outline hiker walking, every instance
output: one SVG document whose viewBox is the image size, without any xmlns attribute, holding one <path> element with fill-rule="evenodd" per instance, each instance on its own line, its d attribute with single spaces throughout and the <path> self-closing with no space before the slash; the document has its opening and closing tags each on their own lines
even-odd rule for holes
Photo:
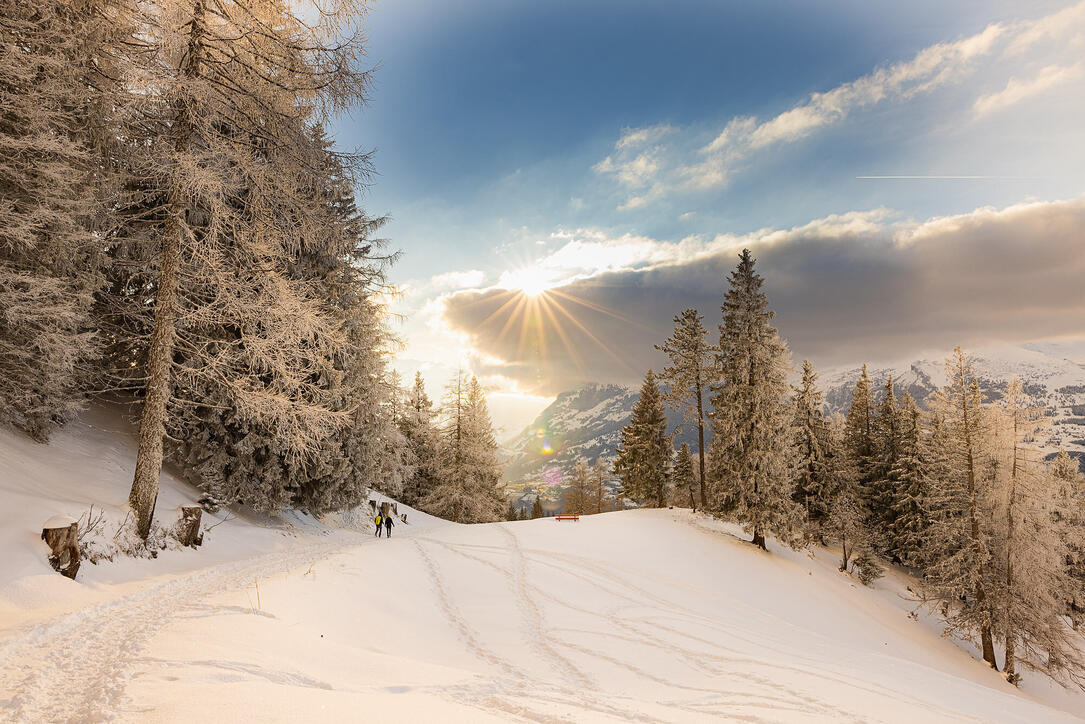
<svg viewBox="0 0 1085 724">
<path fill-rule="evenodd" d="M 376 516 L 375 521 L 376 526 L 375 535 L 376 537 L 380 537 L 382 532 L 382 516 L 379 512 Z"/>
<path fill-rule="evenodd" d="M 390 538 L 393 525 L 394 525 L 392 518 L 393 517 L 389 515 L 384 517 L 384 522 L 386 529 L 386 534 L 388 538 Z"/>
</svg>

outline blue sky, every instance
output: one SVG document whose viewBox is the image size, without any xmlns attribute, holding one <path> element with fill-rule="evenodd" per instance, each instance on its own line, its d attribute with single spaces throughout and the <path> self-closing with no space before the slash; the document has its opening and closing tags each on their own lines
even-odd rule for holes
<svg viewBox="0 0 1085 724">
<path fill-rule="evenodd" d="M 972 214 L 976 209 L 1078 199 L 1085 190 L 1085 146 L 1081 139 L 1085 10 L 1068 2 L 693 2 L 433 2 L 384 0 L 373 5 L 368 21 L 370 60 L 380 64 L 371 105 L 336 124 L 337 140 L 344 147 L 376 148 L 377 177 L 364 202 L 369 211 L 391 213 L 387 234 L 404 255 L 391 277 L 405 291 L 395 308 L 410 317 L 398 330 L 407 344 L 396 365 L 406 376 L 421 368 L 435 389 L 462 362 L 484 377 L 499 424 L 513 431 L 562 386 L 593 379 L 625 382 L 653 361 L 647 352 L 623 369 L 573 358 L 557 344 L 504 346 L 469 311 L 479 290 L 516 286 L 533 277 L 567 292 L 602 279 L 630 295 L 610 295 L 608 303 L 627 307 L 651 291 L 644 283 L 660 265 L 673 267 L 711 247 L 730 260 L 729 245 L 778 243 L 762 230 L 822 232 L 816 221 L 844 216 L 832 233 L 859 234 L 846 255 L 811 258 L 811 268 L 856 260 L 855 246 L 900 245 L 901 234 L 942 217 Z M 602 346 L 653 346 L 677 307 L 639 325 L 598 320 L 590 331 Z M 711 323 L 715 312 L 707 296 L 677 292 L 671 304 L 699 303 Z M 982 176 L 968 179 L 861 179 L 873 175 Z M 823 354 L 825 364 L 844 362 Z"/>
</svg>

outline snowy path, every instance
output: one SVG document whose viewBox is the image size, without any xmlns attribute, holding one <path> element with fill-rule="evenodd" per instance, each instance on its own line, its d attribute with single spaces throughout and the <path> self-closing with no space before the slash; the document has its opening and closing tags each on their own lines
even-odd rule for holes
<svg viewBox="0 0 1085 724">
<path fill-rule="evenodd" d="M 255 580 L 305 565 L 356 544 L 363 538 L 351 536 L 348 542 L 337 536 L 336 542 L 308 543 L 296 548 L 211 567 L 150 585 L 141 592 L 92 606 L 12 634 L 0 642 L 0 709 L 3 719 L 20 722 L 88 722 L 109 719 L 124 699 L 127 681 L 138 656 L 153 633 L 169 623 L 179 612 L 202 604 L 207 597 L 252 585 Z"/>
<path fill-rule="evenodd" d="M 343 533 L 288 550 L 223 564 L 152 584 L 142 591 L 11 634 L 0 643 L 0 720 L 25 721 L 443 721 L 607 721 L 611 722 L 788 721 L 1081 721 L 1070 714 L 1084 698 L 1060 698 L 1039 683 L 1019 693 L 950 642 L 942 640 L 890 603 L 899 591 L 861 589 L 835 571 L 835 562 L 804 553 L 763 553 L 677 511 L 638 511 L 587 518 L 569 526 L 549 520 L 476 526 L 399 527 L 390 541 Z M 1051 708 L 1025 696 L 1042 694 Z M 256 578 L 263 601 L 255 603 Z"/>
</svg>

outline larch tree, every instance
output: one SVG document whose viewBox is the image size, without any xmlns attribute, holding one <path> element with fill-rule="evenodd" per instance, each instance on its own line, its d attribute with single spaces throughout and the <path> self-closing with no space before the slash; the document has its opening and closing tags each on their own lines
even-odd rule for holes
<svg viewBox="0 0 1085 724">
<path fill-rule="evenodd" d="M 633 408 L 630 423 L 621 430 L 621 441 L 613 467 L 614 473 L 621 481 L 623 497 L 639 504 L 665 508 L 671 456 L 671 442 L 667 430 L 667 420 L 664 408 L 664 401 L 653 371 L 649 370 L 642 385 L 640 395 Z"/>
<path fill-rule="evenodd" d="M 828 425 L 823 412 L 823 396 L 817 385 L 817 375 L 810 360 L 803 360 L 801 384 L 793 389 L 795 448 L 797 452 L 793 499 L 802 506 L 806 522 L 812 534 L 820 536 L 820 529 L 826 519 L 833 493 L 827 460 L 830 445 Z"/>
<path fill-rule="evenodd" d="M 94 154 L 88 149 L 84 109 L 88 104 L 85 68 L 95 50 L 86 46 L 94 41 L 85 35 L 90 11 L 81 4 L 44 0 L 40 2 L 0 1 L 0 95 L 3 99 L 0 115 L 0 369 L 0 420 L 14 424 L 42 442 L 54 426 L 70 417 L 81 406 L 86 363 L 97 355 L 99 341 L 91 328 L 90 314 L 94 293 L 102 282 L 100 246 L 91 227 L 97 183 Z"/>
<path fill-rule="evenodd" d="M 579 460 L 572 470 L 568 488 L 566 492 L 566 501 L 564 513 L 585 514 L 593 511 L 589 510 L 591 491 L 590 470 L 586 460 Z"/>
<path fill-rule="evenodd" d="M 1014 376 L 999 407 L 991 412 L 995 445 L 996 520 L 994 525 L 998 552 L 992 564 L 998 574 L 990 595 L 996 598 L 1001 620 L 998 632 L 1005 645 L 1004 676 L 1013 684 L 1019 683 L 1018 662 L 1056 678 L 1065 677 L 1085 689 L 1085 658 L 1082 651 L 1085 642 L 1064 623 L 1065 602 L 1072 587 L 1072 579 L 1065 565 L 1068 552 L 1058 521 L 1065 516 L 1058 480 L 1044 463 L 1036 446 L 1042 443 L 1046 421 L 1043 408 L 1030 405 L 1018 378 Z"/>
<path fill-rule="evenodd" d="M 590 482 L 590 500 L 591 512 L 598 513 L 604 512 L 607 498 L 607 490 L 606 483 L 609 479 L 610 475 L 610 467 L 602 457 L 598 457 L 591 469 Z"/>
<path fill-rule="evenodd" d="M 706 505 L 705 475 L 706 465 L 705 432 L 706 420 L 705 401 L 714 378 L 712 351 L 706 341 L 707 331 L 703 325 L 703 317 L 691 308 L 674 317 L 675 327 L 671 337 L 662 345 L 656 345 L 656 349 L 667 353 L 670 363 L 658 376 L 667 386 L 667 400 L 672 406 L 681 411 L 684 419 L 697 426 L 698 440 L 699 499 L 702 507 Z"/>
<path fill-rule="evenodd" d="M 933 397 L 933 411 L 944 428 L 938 431 L 944 445 L 939 474 L 933 479 L 930 498 L 932 519 L 924 545 L 926 560 L 926 596 L 938 605 L 951 631 L 969 636 L 979 634 L 983 660 L 997 670 L 994 646 L 994 628 L 997 615 L 989 591 L 996 583 L 991 566 L 996 554 L 992 517 L 993 499 L 988 419 L 982 407 L 980 391 L 970 358 L 958 346 L 946 363 L 947 385 Z"/>
<path fill-rule="evenodd" d="M 365 12 L 361 3 L 339 2 L 335 11 L 304 18 L 301 10 L 276 1 L 172 0 L 143 7 L 141 40 L 151 49 L 150 60 L 137 69 L 130 83 L 146 90 L 136 136 L 147 139 L 130 172 L 139 180 L 118 206 L 129 218 L 123 245 L 138 247 L 147 261 L 129 309 L 147 320 L 130 325 L 145 332 L 144 342 L 128 346 L 143 393 L 136 469 L 130 499 L 140 536 L 150 530 L 167 432 L 174 403 L 200 405 L 209 395 L 225 400 L 240 423 L 276 430 L 287 461 L 313 454 L 329 437 L 351 424 L 351 411 L 338 408 L 325 380 L 335 374 L 333 361 L 349 343 L 340 319 L 326 308 L 307 280 L 294 272 L 299 250 L 322 241 L 328 217 L 313 200 L 312 181 L 324 156 L 312 153 L 311 123 L 364 100 L 370 76 L 359 68 L 364 48 L 356 20 Z"/>
<path fill-rule="evenodd" d="M 712 399 L 713 415 L 713 438 L 709 458 L 709 475 L 714 485 L 708 508 L 739 523 L 752 537 L 752 542 L 765 550 L 765 535 L 772 534 L 789 545 L 797 545 L 801 537 L 797 534 L 801 524 L 802 508 L 791 498 L 794 475 L 793 420 L 787 377 L 790 366 L 788 347 L 771 325 L 773 315 L 762 287 L 763 279 L 754 269 L 755 261 L 748 249 L 742 251 L 737 268 L 730 274 L 730 287 L 725 297 L 716 366 L 719 373 L 719 385 Z"/>
<path fill-rule="evenodd" d="M 1062 545 L 1066 552 L 1065 569 L 1069 579 L 1069 589 L 1066 594 L 1065 606 L 1073 628 L 1077 631 L 1085 615 L 1085 476 L 1081 473 L 1076 460 L 1060 448 L 1051 462 L 1049 472 L 1057 486 L 1056 493 L 1058 502 L 1054 514 Z"/>
</svg>

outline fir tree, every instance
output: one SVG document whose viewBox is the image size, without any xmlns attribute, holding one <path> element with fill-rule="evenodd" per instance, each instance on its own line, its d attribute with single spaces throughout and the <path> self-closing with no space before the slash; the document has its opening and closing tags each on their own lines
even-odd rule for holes
<svg viewBox="0 0 1085 724">
<path fill-rule="evenodd" d="M 665 508 L 671 450 L 663 401 L 654 373 L 650 369 L 646 374 L 639 398 L 633 409 L 630 423 L 621 430 L 621 442 L 614 465 L 614 472 L 621 480 L 623 496 L 640 504 L 648 504 Z"/>
<path fill-rule="evenodd" d="M 468 378 L 461 369 L 449 386 L 442 413 L 444 418 L 440 455 L 440 466 L 437 485 L 422 501 L 422 507 L 426 512 L 457 522 L 468 523 L 499 521 L 505 510 L 506 502 L 497 455 L 497 444 L 482 388 L 476 377 Z"/>
<path fill-rule="evenodd" d="M 658 377 L 668 385 L 667 399 L 670 404 L 681 411 L 685 420 L 697 424 L 698 440 L 698 464 L 700 485 L 699 496 L 702 508 L 706 505 L 706 491 L 704 485 L 706 465 L 705 432 L 706 415 L 704 408 L 705 397 L 714 378 L 711 349 L 706 343 L 707 332 L 702 323 L 703 317 L 694 309 L 686 309 L 682 314 L 674 317 L 675 328 L 671 337 L 662 345 L 656 345 L 656 349 L 663 351 L 669 356 L 670 364 Z M 692 502 L 690 507 L 697 508 Z"/>
<path fill-rule="evenodd" d="M 921 449 L 922 443 L 922 429 L 921 414 L 913 397 L 906 393 L 901 406 L 899 448 L 896 462 L 887 474 L 892 492 L 891 505 L 891 523 L 888 529 L 888 548 L 891 555 L 902 563 L 913 565 L 918 564 L 922 545 L 929 523 L 928 504 Z"/>
<path fill-rule="evenodd" d="M 1050 474 L 1056 485 L 1056 506 L 1053 512 L 1062 545 L 1066 552 L 1065 569 L 1069 579 L 1069 590 L 1066 595 L 1066 605 L 1073 628 L 1077 630 L 1085 615 L 1085 475 L 1081 474 L 1076 460 L 1060 448 L 1050 465 Z"/>
<path fill-rule="evenodd" d="M 970 358 L 958 347 L 946 362 L 948 384 L 934 398 L 934 411 L 942 428 L 936 431 L 943 444 L 936 477 L 932 478 L 931 497 L 932 521 L 924 546 L 929 563 L 926 567 L 928 597 L 939 604 L 950 630 L 968 635 L 979 633 L 983 658 L 992 668 L 997 668 L 993 640 L 996 613 L 988 593 L 995 583 L 991 565 L 995 554 L 990 513 L 993 481 L 988 473 L 990 460 L 983 442 L 988 430 L 981 403 L 981 396 Z"/>
<path fill-rule="evenodd" d="M 852 468 L 866 511 L 865 515 L 869 515 L 870 503 L 873 497 L 871 490 L 876 473 L 876 451 L 874 429 L 874 401 L 871 382 L 864 364 L 854 390 L 852 400 L 847 413 L 844 439 L 846 454 Z"/>
<path fill-rule="evenodd" d="M 590 504 L 591 512 L 598 513 L 602 513 L 605 509 L 607 488 L 606 487 L 606 482 L 609 478 L 610 470 L 610 465 L 600 456 L 592 467 L 590 477 Z"/>
<path fill-rule="evenodd" d="M 897 466 L 900 454 L 902 425 L 900 408 L 897 402 L 892 375 L 889 374 L 880 403 L 876 405 L 873 422 L 873 454 L 867 493 L 867 504 L 871 526 L 882 532 L 890 531 L 894 525 L 893 514 L 893 503 L 896 492 L 892 472 Z M 878 547 L 885 551 L 886 543 L 883 539 Z"/>
<path fill-rule="evenodd" d="M 829 453 L 828 427 L 822 411 L 822 394 L 817 385 L 817 376 L 810 361 L 804 360 L 800 386 L 793 388 L 795 443 L 797 458 L 795 465 L 797 476 L 795 480 L 793 498 L 804 510 L 806 521 L 813 531 L 819 531 L 827 516 L 833 491 L 830 484 L 826 458 Z"/>
<path fill-rule="evenodd" d="M 688 495 L 691 510 L 696 510 L 694 492 L 697 487 L 697 480 L 688 443 L 682 443 L 675 460 L 672 477 L 676 496 L 680 501 Z"/>
<path fill-rule="evenodd" d="M 754 544 L 765 549 L 765 535 L 772 534 L 788 544 L 797 544 L 802 512 L 800 506 L 792 500 L 793 462 L 792 410 L 788 397 L 789 354 L 786 344 L 770 324 L 773 314 L 768 308 L 768 300 L 761 288 L 763 280 L 754 270 L 754 259 L 748 250 L 743 250 L 737 269 L 730 275 L 730 288 L 725 297 L 716 366 L 720 373 L 720 385 L 713 398 L 713 440 L 710 452 L 710 474 L 715 485 L 709 508 L 738 522 L 750 533 Z"/>
<path fill-rule="evenodd" d="M 415 505 L 431 491 L 437 482 L 437 468 L 439 436 L 434 423 L 436 413 L 432 402 L 426 393 L 424 380 L 420 372 L 416 372 L 414 383 L 407 395 L 403 411 L 399 421 L 399 428 L 405 439 L 415 464 L 414 469 L 404 485 L 403 502 L 409 505 Z"/>
<path fill-rule="evenodd" d="M 536 519 L 544 517 L 544 511 L 542 506 L 541 499 L 537 494 L 533 502 L 530 513 L 530 519 Z"/>
</svg>

